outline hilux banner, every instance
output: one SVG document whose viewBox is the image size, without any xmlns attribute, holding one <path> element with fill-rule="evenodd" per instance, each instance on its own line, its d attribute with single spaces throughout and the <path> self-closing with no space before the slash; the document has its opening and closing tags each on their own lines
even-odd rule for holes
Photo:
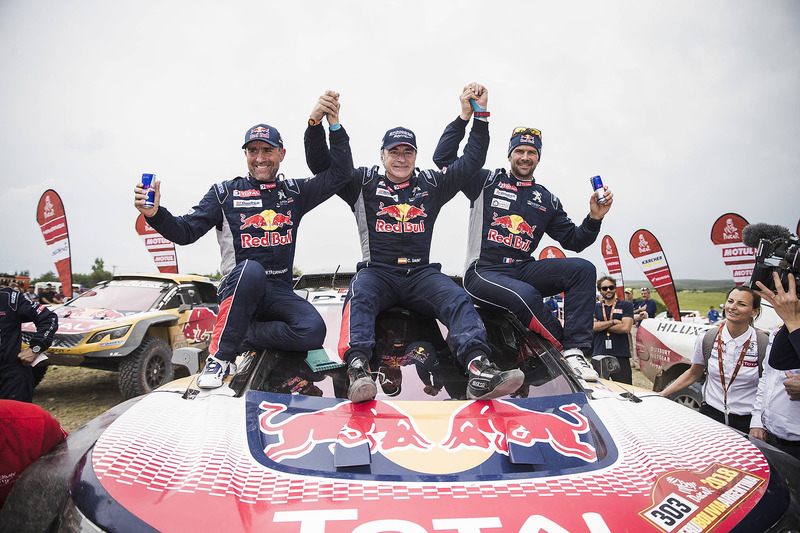
<svg viewBox="0 0 800 533">
<path fill-rule="evenodd" d="M 676 321 L 680 321 L 680 311 L 676 291 L 666 257 L 656 237 L 647 230 L 640 229 L 632 235 L 629 245 L 630 254 L 640 263 L 644 273 L 662 299 L 668 311 Z"/>
<path fill-rule="evenodd" d="M 741 285 L 751 278 L 755 264 L 755 250 L 743 244 L 742 239 L 742 231 L 748 224 L 747 220 L 735 213 L 728 213 L 719 217 L 713 224 L 711 232 L 711 241 L 721 251 L 723 262 L 727 265 L 731 272 L 736 285 Z"/>
<path fill-rule="evenodd" d="M 564 258 L 566 257 L 563 251 L 557 247 L 553 246 L 549 246 L 543 249 L 542 249 L 539 255 L 539 260 L 545 259 L 556 258 Z"/>
<path fill-rule="evenodd" d="M 169 273 L 178 274 L 177 258 L 174 243 L 163 237 L 154 230 L 146 221 L 144 215 L 140 213 L 136 221 L 136 228 L 137 232 L 141 237 L 147 249 L 150 253 L 160 273 Z"/>
<path fill-rule="evenodd" d="M 53 190 L 49 189 L 42 194 L 38 203 L 36 216 L 45 240 L 49 253 L 55 264 L 63 294 L 67 298 L 72 297 L 72 279 L 70 249 L 66 217 L 61 197 Z"/>
<path fill-rule="evenodd" d="M 624 287 L 620 260 L 618 250 L 614 241 L 609 235 L 605 235 L 601 242 L 601 251 L 607 266 L 609 275 L 613 277 L 616 281 L 616 293 L 619 300 L 624 300 Z"/>
</svg>

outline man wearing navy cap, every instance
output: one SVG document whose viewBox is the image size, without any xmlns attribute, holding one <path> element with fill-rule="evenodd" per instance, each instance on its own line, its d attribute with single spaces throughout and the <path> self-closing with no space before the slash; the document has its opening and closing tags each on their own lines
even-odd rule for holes
<svg viewBox="0 0 800 533">
<path fill-rule="evenodd" d="M 486 308 L 513 312 L 521 322 L 550 341 L 558 348 L 578 376 L 584 379 L 596 380 L 598 375 L 583 357 L 592 347 L 596 271 L 592 263 L 580 258 L 557 258 L 536 260 L 532 255 L 545 232 L 567 249 L 579 252 L 595 241 L 599 233 L 601 222 L 613 202 L 613 194 L 605 187 L 605 203 L 599 203 L 595 193 L 590 198 L 589 215 L 577 227 L 566 214 L 559 199 L 534 179 L 533 174 L 541 158 L 542 136 L 538 129 L 521 127 L 513 130 L 509 141 L 507 155 L 512 170 L 480 170 L 478 178 L 468 182 L 464 192 L 471 202 L 468 250 L 464 287 L 476 303 Z M 433 158 L 439 168 L 448 167 L 456 159 L 460 142 L 464 136 L 466 121 L 458 119 L 448 126 L 440 140 Z M 564 326 L 552 315 L 543 303 L 543 297 L 564 292 Z"/>
<path fill-rule="evenodd" d="M 433 226 L 443 204 L 450 200 L 483 165 L 489 141 L 486 112 L 475 120 L 463 156 L 452 163 L 446 173 L 415 168 L 417 145 L 414 133 L 403 127 L 391 128 L 383 137 L 379 155 L 386 174 L 381 175 L 377 166 L 357 168 L 350 183 L 337 194 L 351 206 L 357 221 L 363 256 L 353 280 L 344 306 L 339 346 L 341 354 L 348 364 L 349 385 L 348 396 L 353 402 L 372 401 L 378 390 L 369 372 L 369 363 L 375 347 L 375 319 L 380 312 L 394 306 L 400 306 L 438 319 L 447 327 L 457 358 L 469 373 L 467 395 L 471 398 L 489 399 L 510 394 L 521 386 L 524 376 L 520 370 L 501 371 L 488 360 L 489 351 L 485 328 L 468 295 L 447 276 L 441 273 L 441 264 L 429 262 Z M 312 115 L 305 139 L 307 164 L 314 173 L 330 165 L 323 129 L 317 126 L 318 117 Z M 460 97 L 461 117 L 466 124 L 473 115 L 470 99 L 476 100 L 485 107 L 489 91 L 474 82 L 465 87 Z"/>
<path fill-rule="evenodd" d="M 148 223 L 165 238 L 182 245 L 194 242 L 215 227 L 222 254 L 221 271 L 224 277 L 219 289 L 220 309 L 212 335 L 206 365 L 198 380 L 199 388 L 218 388 L 231 370 L 231 363 L 242 348 L 251 349 L 275 348 L 294 351 L 304 351 L 322 346 L 326 331 L 324 321 L 310 303 L 296 295 L 292 289 L 292 269 L 299 222 L 303 215 L 333 195 L 350 180 L 353 166 L 348 137 L 338 120 L 339 107 L 338 93 L 329 91 L 320 97 L 313 111 L 321 119 L 324 115 L 331 126 L 331 166 L 311 179 L 287 179 L 277 173 L 286 153 L 279 131 L 268 124 L 259 124 L 246 131 L 243 146 L 249 172 L 246 177 L 239 177 L 214 185 L 197 206 L 187 215 L 176 217 L 160 204 L 160 181 L 155 182 L 155 207 L 144 207 L 145 192 L 140 183 L 135 189 L 135 207 L 146 216 Z"/>
</svg>

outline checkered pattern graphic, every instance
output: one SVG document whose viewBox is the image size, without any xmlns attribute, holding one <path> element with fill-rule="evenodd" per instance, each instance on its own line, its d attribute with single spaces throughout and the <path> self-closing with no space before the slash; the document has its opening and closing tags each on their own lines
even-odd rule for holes
<svg viewBox="0 0 800 533">
<path fill-rule="evenodd" d="M 94 469 L 100 481 L 142 485 L 153 491 L 205 492 L 219 496 L 232 494 L 247 503 L 266 501 L 275 504 L 295 502 L 400 500 L 508 496 L 514 497 L 566 495 L 570 496 L 619 497 L 648 495 L 658 478 L 674 470 L 702 471 L 716 461 L 767 478 L 769 473 L 766 460 L 756 447 L 735 432 L 664 398 L 651 397 L 638 404 L 611 398 L 592 401 L 591 406 L 603 421 L 617 445 L 620 456 L 614 465 L 593 472 L 507 482 L 465 483 L 397 483 L 387 484 L 293 476 L 267 469 L 250 456 L 245 429 L 244 399 L 217 397 L 185 401 L 179 395 L 155 393 L 144 399 L 120 417 L 97 442 L 92 455 Z"/>
</svg>

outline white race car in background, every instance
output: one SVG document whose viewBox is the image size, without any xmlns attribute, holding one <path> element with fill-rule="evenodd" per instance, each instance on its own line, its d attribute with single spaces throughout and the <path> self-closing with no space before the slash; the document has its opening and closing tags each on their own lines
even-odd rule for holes
<svg viewBox="0 0 800 533">
<path fill-rule="evenodd" d="M 652 382 L 654 391 L 661 391 L 691 366 L 691 361 L 697 337 L 709 329 L 717 327 L 724 323 L 724 320 L 710 325 L 705 317 L 699 317 L 698 311 L 691 311 L 689 316 L 679 322 L 667 318 L 664 312 L 653 318 L 643 320 L 638 327 L 636 337 L 636 353 L 642 373 Z M 697 382 L 673 395 L 674 400 L 698 411 L 702 401 L 701 382 Z M 762 302 L 761 315 L 755 320 L 755 326 L 769 333 L 775 327 L 780 326 L 780 320 L 774 310 L 768 303 Z M 680 311 L 683 318 L 684 311 Z"/>
</svg>

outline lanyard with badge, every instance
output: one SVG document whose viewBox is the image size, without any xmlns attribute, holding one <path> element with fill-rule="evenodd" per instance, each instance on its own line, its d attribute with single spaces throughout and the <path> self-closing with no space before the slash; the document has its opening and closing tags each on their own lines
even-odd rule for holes
<svg viewBox="0 0 800 533">
<path fill-rule="evenodd" d="M 616 306 L 616 299 L 610 308 L 609 314 L 612 315 L 609 317 L 606 312 L 606 305 L 601 303 L 604 321 L 613 320 L 613 311 Z M 609 350 L 612 349 L 612 340 L 610 332 L 606 329 L 605 349 Z"/>
<path fill-rule="evenodd" d="M 723 356 L 722 345 L 723 347 L 722 335 L 723 327 L 720 327 L 717 339 L 718 360 L 720 379 L 723 392 L 723 404 L 724 408 L 725 424 L 729 426 L 728 419 L 729 411 L 727 401 L 727 393 L 738 373 L 742 365 L 743 361 L 752 339 L 752 334 L 744 344 L 741 352 L 736 362 L 734 370 L 726 387 L 724 372 L 723 361 Z"/>
</svg>

